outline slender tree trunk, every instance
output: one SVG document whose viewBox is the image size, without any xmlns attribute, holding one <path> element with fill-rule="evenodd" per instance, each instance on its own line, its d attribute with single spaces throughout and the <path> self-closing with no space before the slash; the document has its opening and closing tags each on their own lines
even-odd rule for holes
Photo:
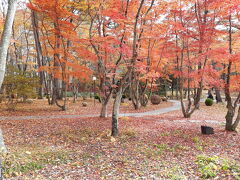
<svg viewBox="0 0 240 180">
<path fill-rule="evenodd" d="M 200 106 L 199 102 L 200 103 L 202 92 L 202 88 L 203 90 L 202 86 L 202 82 L 200 82 L 200 86 L 197 90 L 196 96 L 194 98 L 194 105 L 198 110 Z"/>
<path fill-rule="evenodd" d="M 225 95 L 227 103 L 227 113 L 225 117 L 226 121 L 225 130 L 230 131 L 235 131 L 239 123 L 240 119 L 240 109 L 238 109 L 238 112 L 236 120 L 234 122 L 234 117 L 238 102 L 239 102 L 240 96 L 240 91 L 237 98 L 233 104 L 232 99 L 230 91 L 231 79 L 232 63 L 233 62 L 229 61 L 227 69 L 227 74 L 224 75 L 226 80 L 225 87 Z M 229 17 L 229 53 L 231 54 L 233 53 L 232 44 L 232 18 L 230 14 Z"/>
<path fill-rule="evenodd" d="M 112 88 L 109 93 L 105 93 L 105 97 L 101 99 L 103 100 L 101 101 L 102 105 L 100 115 L 101 118 L 106 118 L 108 116 L 107 111 L 109 102 L 112 96 Z"/>
<path fill-rule="evenodd" d="M 35 46 L 37 55 L 37 59 L 38 67 L 39 69 L 42 65 L 43 67 L 43 60 L 42 49 L 41 47 L 39 34 L 38 27 L 38 21 L 36 11 L 35 13 L 32 9 L 32 23 L 34 38 L 35 42 Z M 39 99 L 43 99 L 44 93 L 44 72 L 42 71 L 40 71 L 39 74 L 40 79 L 39 80 L 40 87 L 38 89 L 38 97 Z"/>
<path fill-rule="evenodd" d="M 216 99 L 217 103 L 222 102 L 223 102 L 222 99 L 220 92 L 220 90 L 216 87 L 215 86 Z"/>
<path fill-rule="evenodd" d="M 112 136 L 118 136 L 119 131 L 118 130 L 118 122 L 119 114 L 119 110 L 121 102 L 121 101 L 123 90 L 122 86 L 120 86 L 116 95 L 116 97 L 114 101 L 112 116 Z"/>
<path fill-rule="evenodd" d="M 57 104 L 56 103 L 56 101 L 61 99 L 60 88 L 60 80 L 56 78 L 53 79 L 52 96 L 51 105 Z"/>
<path fill-rule="evenodd" d="M 104 118 L 107 117 L 107 111 L 108 103 L 102 101 L 102 107 L 101 108 L 100 117 Z"/>
<path fill-rule="evenodd" d="M 44 80 L 46 89 L 47 97 L 49 106 L 50 105 L 52 105 L 53 90 L 52 85 L 52 75 L 49 75 L 48 78 L 50 79 L 46 79 Z"/>
<path fill-rule="evenodd" d="M 73 98 L 73 103 L 76 103 L 78 96 L 79 84 L 74 82 L 73 80 L 72 86 Z"/>
<path fill-rule="evenodd" d="M 140 100 L 141 106 L 146 107 L 148 103 L 149 99 L 150 96 L 146 96 L 148 95 L 144 93 L 144 95 L 143 93 L 140 97 Z"/>
<path fill-rule="evenodd" d="M 8 8 L 5 22 L 0 44 L 0 87 L 1 89 L 2 85 L 6 69 L 7 55 L 9 45 L 12 32 L 12 28 L 16 10 L 17 4 L 17 0 L 8 0 Z M 7 150 L 4 144 L 3 137 L 2 138 L 1 128 L 0 131 L 0 148 L 2 152 L 6 152 Z"/>
<path fill-rule="evenodd" d="M 57 86 L 58 82 L 58 79 L 54 78 L 53 80 L 52 87 L 52 94 L 51 105 L 52 105 L 56 104 L 58 91 L 58 84 Z"/>
<path fill-rule="evenodd" d="M 238 113 L 235 121 L 232 126 L 232 131 L 236 131 L 237 128 L 240 122 L 240 106 L 238 109 Z"/>
<path fill-rule="evenodd" d="M 174 84 L 175 86 L 174 82 L 174 78 L 172 78 L 171 89 L 171 96 L 172 100 L 174 96 Z"/>
<path fill-rule="evenodd" d="M 67 109 L 67 84 L 63 82 L 62 93 L 63 105 L 62 105 L 58 103 L 58 99 L 56 99 L 56 105 L 61 108 L 62 111 L 66 111 Z"/>
<path fill-rule="evenodd" d="M 181 80 L 179 77 L 179 82 L 178 82 L 180 86 L 179 89 L 180 97 L 181 107 L 184 118 L 190 118 L 191 116 L 197 108 L 195 105 L 193 107 L 192 104 L 193 103 L 195 102 L 192 102 L 190 95 L 190 86 L 188 86 L 188 93 L 187 102 L 186 106 L 184 103 L 183 96 L 183 89 Z"/>
<path fill-rule="evenodd" d="M 228 107 L 228 109 L 227 113 L 225 117 L 226 121 L 226 125 L 225 129 L 229 131 L 232 131 L 232 126 L 234 114 L 235 114 L 234 109 L 233 107 Z"/>
<path fill-rule="evenodd" d="M 0 45 L 0 88 L 1 88 L 3 81 L 6 69 L 6 65 L 7 53 L 10 42 L 10 38 L 12 33 L 12 27 L 15 15 L 17 4 L 17 0 L 8 0 L 8 9 L 4 26 L 4 30 L 3 31 L 1 40 Z"/>
<path fill-rule="evenodd" d="M 141 105 L 140 100 L 139 85 L 139 80 L 137 80 L 134 76 L 133 74 L 132 78 L 133 77 L 132 81 L 130 85 L 130 92 L 132 103 L 134 107 L 135 110 L 138 110 L 139 109 Z"/>
<path fill-rule="evenodd" d="M 227 113 L 225 117 L 226 121 L 225 130 L 230 131 L 236 131 L 238 124 L 239 126 L 240 118 L 240 107 L 237 106 L 239 105 L 237 105 L 240 99 L 240 93 L 239 93 L 237 98 L 233 103 L 232 101 L 232 97 L 227 94 L 226 93 L 227 109 Z M 238 107 L 237 116 L 235 120 L 234 116 L 235 118 L 235 114 Z"/>
</svg>

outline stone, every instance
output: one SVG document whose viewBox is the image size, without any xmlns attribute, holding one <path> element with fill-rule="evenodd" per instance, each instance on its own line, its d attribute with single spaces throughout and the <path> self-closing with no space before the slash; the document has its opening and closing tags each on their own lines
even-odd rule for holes
<svg viewBox="0 0 240 180">
<path fill-rule="evenodd" d="M 83 107 L 87 107 L 88 103 L 87 105 L 87 102 L 83 102 L 82 105 Z"/>
<path fill-rule="evenodd" d="M 161 100 L 161 97 L 157 95 L 152 95 L 151 99 L 151 103 L 154 105 L 156 105 L 160 104 Z"/>
<path fill-rule="evenodd" d="M 161 97 L 161 99 L 163 102 L 167 102 L 168 98 L 167 100 L 167 97 Z"/>
<path fill-rule="evenodd" d="M 33 100 L 31 99 L 27 99 L 25 102 L 29 104 L 32 104 L 33 102 Z"/>
</svg>

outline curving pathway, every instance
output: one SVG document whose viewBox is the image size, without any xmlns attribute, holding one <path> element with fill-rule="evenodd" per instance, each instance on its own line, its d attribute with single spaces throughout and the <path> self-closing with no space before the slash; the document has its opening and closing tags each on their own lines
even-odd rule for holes
<svg viewBox="0 0 240 180">
<path fill-rule="evenodd" d="M 23 120 L 42 119 L 71 119 L 80 118 L 93 117 L 97 117 L 100 115 L 98 114 L 90 114 L 86 115 L 50 115 L 30 116 L 0 116 L 0 121 L 3 120 Z M 174 111 L 179 110 L 181 109 L 181 105 L 179 101 L 174 100 L 170 100 L 168 101 L 173 103 L 174 104 L 170 107 L 168 107 L 150 111 L 145 112 L 133 113 L 120 113 L 119 116 L 122 117 L 139 117 L 152 116 L 159 115 L 170 112 Z M 175 122 L 182 123 L 188 122 L 193 123 L 199 123 L 203 122 L 217 124 L 221 123 L 222 122 L 211 120 L 204 120 L 206 121 L 200 120 L 185 119 L 183 120 L 178 120 Z M 162 122 L 169 121 L 167 120 L 161 119 L 158 121 Z M 0 132 L 0 142 L 1 142 L 1 130 Z M 109 117 L 111 117 L 111 114 L 109 114 Z M 1 147 L 1 143 L 0 143 L 0 147 Z"/>
<path fill-rule="evenodd" d="M 181 105 L 179 101 L 174 100 L 170 100 L 168 101 L 173 103 L 173 105 L 171 107 L 163 108 L 156 110 L 144 112 L 138 113 L 128 113 L 120 114 L 121 117 L 138 117 L 151 116 L 158 115 L 166 113 L 173 111 L 175 111 L 181 109 Z"/>
<path fill-rule="evenodd" d="M 100 115 L 96 114 L 90 114 L 88 115 L 52 115 L 34 116 L 0 116 L 0 120 L 23 120 L 40 119 L 59 119 L 63 118 L 66 119 L 76 118 L 91 117 L 97 117 Z M 171 107 L 163 108 L 156 110 L 139 113 L 127 113 L 119 114 L 120 117 L 141 117 L 148 116 L 159 115 L 165 113 L 167 113 L 173 111 L 178 110 L 181 108 L 180 103 L 179 101 L 171 100 L 169 101 L 173 103 L 173 104 Z M 111 115 L 108 116 L 111 117 Z"/>
</svg>

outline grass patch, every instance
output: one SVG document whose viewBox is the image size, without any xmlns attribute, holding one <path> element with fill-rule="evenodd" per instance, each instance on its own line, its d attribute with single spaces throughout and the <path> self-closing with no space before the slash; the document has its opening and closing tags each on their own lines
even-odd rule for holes
<svg viewBox="0 0 240 180">
<path fill-rule="evenodd" d="M 240 179 L 240 167 L 236 162 L 228 160 L 228 159 L 221 158 L 217 156 L 198 155 L 195 162 L 198 166 L 198 170 L 201 175 L 202 178 L 205 179 L 211 178 L 215 178 L 218 174 L 223 176 L 224 178 L 225 174 L 226 174 L 236 178 L 236 179 Z"/>
<path fill-rule="evenodd" d="M 175 144 L 172 146 L 169 145 L 164 143 L 160 143 L 162 144 L 157 144 L 145 146 L 140 149 L 141 153 L 145 155 L 149 158 L 153 158 L 160 157 L 165 153 L 171 152 L 178 153 L 182 151 L 188 151 L 190 148 L 188 146 L 184 146 L 180 144 Z"/>
<path fill-rule="evenodd" d="M 163 132 L 159 134 L 161 135 L 160 136 L 164 137 L 169 136 L 172 134 L 169 132 Z"/>
<path fill-rule="evenodd" d="M 46 152 L 46 148 L 43 147 L 42 149 L 38 148 L 31 151 L 24 151 L 24 148 L 20 151 L 9 153 L 4 154 L 1 158 L 4 160 L 2 162 L 3 174 L 5 178 L 17 176 L 26 173 L 44 168 L 47 165 L 55 165 L 67 163 L 71 161 L 72 161 L 71 154 L 71 153 L 67 151 L 57 150 L 49 150 L 49 148 Z"/>
<path fill-rule="evenodd" d="M 174 136 L 186 138 L 189 138 L 189 135 L 185 134 L 182 130 L 176 129 L 178 130 L 174 130 L 171 132 L 168 131 L 160 133 L 160 136 L 163 137 Z"/>
<path fill-rule="evenodd" d="M 169 144 L 165 144 L 164 143 L 160 144 L 155 144 L 155 146 L 160 154 L 164 152 L 165 151 L 170 149 L 168 145 Z"/>
<path fill-rule="evenodd" d="M 166 144 L 154 144 L 152 148 L 152 145 L 148 145 L 141 148 L 141 150 L 140 150 L 142 154 L 143 154 L 148 158 L 153 158 L 160 157 L 163 153 L 169 149 L 169 146 Z"/>
<path fill-rule="evenodd" d="M 178 144 L 176 144 L 171 147 L 171 151 L 174 152 L 183 151 L 187 151 L 191 148 L 187 146 L 184 146 L 180 144 L 176 143 Z"/>
<path fill-rule="evenodd" d="M 132 138 L 137 136 L 137 132 L 133 129 L 127 129 L 122 132 L 122 136 L 127 136 Z"/>
<path fill-rule="evenodd" d="M 195 144 L 195 148 L 200 151 L 203 151 L 206 146 L 208 146 L 208 144 L 203 141 L 197 136 L 196 136 L 192 138 L 193 143 Z"/>
<path fill-rule="evenodd" d="M 132 139 L 137 137 L 137 133 L 136 130 L 135 130 L 131 128 L 123 130 L 120 136 L 120 139 L 125 141 L 126 140 Z"/>
</svg>

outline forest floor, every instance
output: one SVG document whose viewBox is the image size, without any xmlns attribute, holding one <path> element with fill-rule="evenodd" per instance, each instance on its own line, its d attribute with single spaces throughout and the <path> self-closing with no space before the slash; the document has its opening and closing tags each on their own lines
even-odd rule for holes
<svg viewBox="0 0 240 180">
<path fill-rule="evenodd" d="M 139 117 L 121 117 L 119 123 L 120 135 L 116 138 L 110 137 L 111 118 L 102 119 L 95 117 L 90 118 L 58 119 L 2 120 L 0 124 L 3 131 L 5 142 L 9 152 L 3 156 L 4 175 L 6 179 L 95 179 L 199 179 L 204 178 L 227 179 L 240 179 L 240 135 L 234 132 L 230 133 L 224 131 L 224 118 L 226 111 L 225 106 L 221 104 L 215 104 L 211 107 L 207 107 L 202 104 L 200 110 L 196 111 L 191 118 L 186 119 L 182 118 L 181 111 L 176 111 L 155 116 Z M 214 128 L 215 134 L 211 135 L 202 135 L 200 131 L 200 125 L 208 125 Z M 17 109 L 15 116 L 20 115 L 21 109 Z M 46 113 L 53 114 L 51 110 L 46 111 Z M 26 114 L 30 115 L 34 113 L 30 111 Z M 1 115 L 9 115 L 9 114 L 1 112 Z M 163 107 L 171 106 L 166 103 Z M 90 110 L 95 112 L 95 107 Z M 36 106 L 30 106 L 34 109 Z M 79 114 L 79 111 L 74 111 Z"/>
</svg>

